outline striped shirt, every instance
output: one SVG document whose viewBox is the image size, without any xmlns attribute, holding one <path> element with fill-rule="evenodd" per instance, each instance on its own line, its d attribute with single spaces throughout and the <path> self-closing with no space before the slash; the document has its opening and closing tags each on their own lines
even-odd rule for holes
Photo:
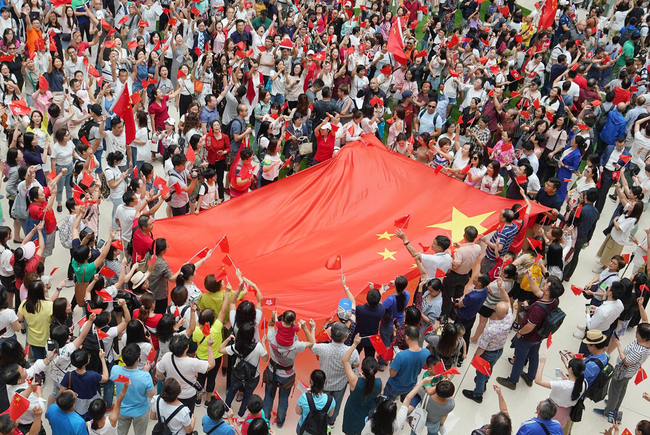
<svg viewBox="0 0 650 435">
<path fill-rule="evenodd" d="M 509 249 L 516 236 L 518 232 L 518 226 L 514 224 L 510 224 L 505 226 L 501 232 L 495 232 L 490 239 L 490 243 L 496 243 L 498 237 L 499 243 L 501 246 L 499 253 L 500 256 L 504 255 Z M 491 246 L 487 246 L 486 251 L 486 257 L 491 260 L 495 260 L 495 251 Z"/>
<path fill-rule="evenodd" d="M 625 365 L 619 356 L 617 359 L 617 370 L 619 373 L 617 377 L 629 379 L 635 376 L 640 367 L 650 355 L 650 348 L 642 346 L 638 343 L 637 339 L 626 346 L 624 352 L 626 357 L 625 360 L 629 365 Z"/>
</svg>

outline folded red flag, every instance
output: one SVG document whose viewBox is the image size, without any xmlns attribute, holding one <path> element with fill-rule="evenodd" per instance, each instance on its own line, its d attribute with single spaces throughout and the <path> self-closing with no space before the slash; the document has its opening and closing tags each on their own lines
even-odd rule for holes
<svg viewBox="0 0 650 435">
<path fill-rule="evenodd" d="M 208 247 L 204 247 L 203 249 L 196 254 L 196 258 L 197 257 L 201 259 L 204 259 L 207 255 L 209 251 L 209 249 Z"/>
<path fill-rule="evenodd" d="M 537 109 L 539 109 L 541 106 L 540 102 L 538 98 L 536 98 L 533 102 L 533 106 Z"/>
<path fill-rule="evenodd" d="M 102 340 L 109 337 L 109 334 L 99 329 L 97 329 L 96 332 L 96 334 L 99 340 Z M 100 313 L 95 313 L 98 314 Z M 101 310 L 100 311 L 101 313 Z"/>
<path fill-rule="evenodd" d="M 518 185 L 520 185 L 527 182 L 527 178 L 526 175 L 516 176 L 515 180 Z"/>
<path fill-rule="evenodd" d="M 444 361 L 441 361 L 433 367 L 435 377 L 436 376 L 442 376 L 443 374 L 446 370 L 446 368 L 443 362 Z"/>
<path fill-rule="evenodd" d="M 448 370 L 444 371 L 442 374 L 443 376 L 450 375 L 459 375 L 460 373 L 456 367 L 453 367 Z"/>
<path fill-rule="evenodd" d="M 575 358 L 579 359 L 583 359 L 584 357 L 584 355 L 579 353 L 574 355 L 575 357 Z"/>
<path fill-rule="evenodd" d="M 207 322 L 203 325 L 202 330 L 202 332 L 205 337 L 209 336 L 210 334 L 211 327 L 209 323 Z"/>
<path fill-rule="evenodd" d="M 576 218 L 580 218 L 583 205 L 581 203 L 576 209 L 574 216 Z"/>
<path fill-rule="evenodd" d="M 99 273 L 107 278 L 111 278 L 116 276 L 116 272 L 109 268 L 105 266 L 103 266 L 99 272 Z"/>
<path fill-rule="evenodd" d="M 574 294 L 574 295 L 578 296 L 582 294 L 584 290 L 581 288 L 577 286 L 573 285 L 571 285 L 571 290 Z"/>
<path fill-rule="evenodd" d="M 289 166 L 290 163 L 292 159 L 292 155 L 290 155 L 289 158 L 285 159 L 284 163 L 282 164 L 281 168 L 285 168 L 285 167 Z"/>
<path fill-rule="evenodd" d="M 123 251 L 123 244 L 122 240 L 116 240 L 111 243 L 111 246 L 120 251 Z"/>
<path fill-rule="evenodd" d="M 176 183 L 173 185 L 175 193 L 178 195 L 180 195 L 182 191 L 182 189 L 179 183 Z"/>
<path fill-rule="evenodd" d="M 622 161 L 626 164 L 631 160 L 631 155 L 620 155 L 619 158 Z"/>
<path fill-rule="evenodd" d="M 441 278 L 446 276 L 446 273 L 439 268 L 437 270 L 436 268 L 435 278 Z"/>
<path fill-rule="evenodd" d="M 225 255 L 221 262 L 229 266 L 234 267 L 234 262 L 233 264 L 232 260 L 229 255 Z"/>
<path fill-rule="evenodd" d="M 406 229 L 408 228 L 408 224 L 411 216 L 409 214 L 397 219 L 393 222 L 395 227 L 399 227 L 402 229 Z"/>
<path fill-rule="evenodd" d="M 387 348 L 385 352 L 384 352 L 382 356 L 385 361 L 391 361 L 393 360 L 395 355 L 393 346 L 392 345 L 388 347 Z"/>
<path fill-rule="evenodd" d="M 467 164 L 460 172 L 462 174 L 467 174 L 471 168 L 471 164 Z"/>
<path fill-rule="evenodd" d="M 390 75 L 392 73 L 392 69 L 390 65 L 388 66 L 386 66 L 379 71 L 384 75 Z"/>
<path fill-rule="evenodd" d="M 620 178 L 620 171 L 613 171 L 611 175 L 612 175 L 612 179 L 615 181 L 618 181 Z"/>
<path fill-rule="evenodd" d="M 640 367 L 637 373 L 634 381 L 635 385 L 637 385 L 643 381 L 648 377 L 643 367 Z"/>
<path fill-rule="evenodd" d="M 134 92 L 130 97 L 132 105 L 136 105 L 141 101 L 141 97 L 139 92 Z M 138 178 L 138 177 L 134 175 L 134 178 Z M 137 169 L 137 166 L 136 168 L 133 169 Z"/>
<path fill-rule="evenodd" d="M 152 363 L 155 361 L 156 357 L 156 349 L 154 348 L 152 348 L 149 353 L 147 359 L 148 362 Z"/>
<path fill-rule="evenodd" d="M 29 399 L 24 397 L 16 392 L 13 397 L 9 406 L 9 415 L 11 419 L 15 422 L 19 418 L 27 411 L 30 405 Z M 10 431 L 13 433 L 14 431 Z"/>
<path fill-rule="evenodd" d="M 120 383 L 125 383 L 130 382 L 130 380 L 129 378 L 125 376 L 120 374 L 113 382 Z"/>
<path fill-rule="evenodd" d="M 387 349 L 382 340 L 380 335 L 378 334 L 373 336 L 369 337 L 369 342 L 370 340 L 371 344 L 377 353 L 381 354 L 385 353 Z"/>
<path fill-rule="evenodd" d="M 481 357 L 479 356 L 475 356 L 472 361 L 471 364 L 478 372 L 483 374 L 487 376 L 491 376 L 491 370 L 490 363 Z"/>
<path fill-rule="evenodd" d="M 527 240 L 530 246 L 534 248 L 534 249 L 538 251 L 542 249 L 543 245 L 542 241 L 540 240 L 535 239 L 527 238 Z"/>
<path fill-rule="evenodd" d="M 330 270 L 340 270 L 342 266 L 341 263 L 342 258 L 341 255 L 332 255 L 326 262 L 325 267 Z"/>
<path fill-rule="evenodd" d="M 588 104 L 590 104 L 595 108 L 603 104 L 602 103 L 600 100 L 593 100 Z"/>
</svg>

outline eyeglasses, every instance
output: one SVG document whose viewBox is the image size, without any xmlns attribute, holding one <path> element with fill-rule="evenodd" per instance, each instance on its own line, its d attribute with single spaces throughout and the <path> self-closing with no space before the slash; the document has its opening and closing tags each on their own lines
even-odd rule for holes
<svg viewBox="0 0 650 435">
<path fill-rule="evenodd" d="M 478 160 L 479 159 L 478 156 L 475 156 L 471 157 L 471 160 Z"/>
<path fill-rule="evenodd" d="M 426 107 L 430 108 L 434 108 L 437 106 L 433 105 L 429 105 Z"/>
</svg>

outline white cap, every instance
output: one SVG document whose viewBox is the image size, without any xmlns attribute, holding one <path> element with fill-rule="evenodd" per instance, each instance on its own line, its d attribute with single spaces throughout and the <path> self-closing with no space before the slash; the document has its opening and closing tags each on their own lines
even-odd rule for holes
<svg viewBox="0 0 650 435">
<path fill-rule="evenodd" d="M 325 124 L 321 127 L 321 129 L 325 129 L 332 130 L 332 127 L 330 123 L 329 122 Z"/>
<path fill-rule="evenodd" d="M 175 119 L 171 117 L 170 117 L 166 119 L 165 122 L 173 126 L 175 125 Z"/>
<path fill-rule="evenodd" d="M 315 54 L 313 50 L 309 50 L 309 52 L 308 50 L 306 56 L 314 55 Z"/>
</svg>

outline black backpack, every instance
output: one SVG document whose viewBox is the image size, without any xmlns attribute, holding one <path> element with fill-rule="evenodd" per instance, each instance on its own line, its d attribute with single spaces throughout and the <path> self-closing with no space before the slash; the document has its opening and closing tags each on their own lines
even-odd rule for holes
<svg viewBox="0 0 650 435">
<path fill-rule="evenodd" d="M 91 140 L 98 139 L 94 137 L 90 137 L 90 133 L 91 129 L 95 127 L 99 127 L 99 123 L 94 121 L 92 118 L 83 123 L 78 132 L 78 137 L 80 138 L 84 137 L 90 142 Z"/>
<path fill-rule="evenodd" d="M 155 425 L 152 430 L 152 435 L 172 435 L 172 433 L 168 425 L 168 424 L 178 413 L 185 405 L 180 404 L 167 419 L 163 422 L 160 415 L 160 406 L 159 408 L 161 398 L 158 396 L 157 403 L 157 421 Z"/>
<path fill-rule="evenodd" d="M 232 373 L 232 380 L 233 384 L 241 388 L 245 386 L 250 386 L 251 382 L 256 380 L 258 376 L 257 371 L 257 367 L 244 359 L 252 352 L 252 351 L 245 355 L 239 354 L 235 349 L 233 344 L 233 355 L 237 358 L 237 362 L 233 368 Z"/>
<path fill-rule="evenodd" d="M 598 117 L 595 124 L 595 128 L 597 132 L 601 132 L 608 121 L 609 113 L 616 108 L 616 105 L 612 105 L 610 109 L 605 112 L 601 113 Z"/>
<path fill-rule="evenodd" d="M 606 397 L 610 381 L 614 373 L 614 369 L 609 362 L 604 366 L 601 361 L 595 358 L 586 362 L 592 361 L 598 365 L 600 372 L 589 389 L 585 392 L 585 398 L 588 398 L 595 402 L 602 401 Z"/>
<path fill-rule="evenodd" d="M 538 326 L 537 331 L 538 335 L 543 339 L 546 339 L 551 334 L 555 333 L 560 327 L 565 319 L 566 315 L 559 307 L 559 305 L 552 309 L 546 304 L 541 304 L 537 303 L 546 311 L 546 316 L 540 325 Z"/>
<path fill-rule="evenodd" d="M 328 412 L 331 406 L 333 396 L 329 395 L 327 401 L 324 407 L 320 410 L 316 408 L 312 394 L 308 392 L 306 395 L 309 407 L 309 411 L 302 424 L 299 431 L 299 435 L 302 435 L 306 432 L 312 435 L 327 435 L 328 425 L 327 420 Z"/>
</svg>

